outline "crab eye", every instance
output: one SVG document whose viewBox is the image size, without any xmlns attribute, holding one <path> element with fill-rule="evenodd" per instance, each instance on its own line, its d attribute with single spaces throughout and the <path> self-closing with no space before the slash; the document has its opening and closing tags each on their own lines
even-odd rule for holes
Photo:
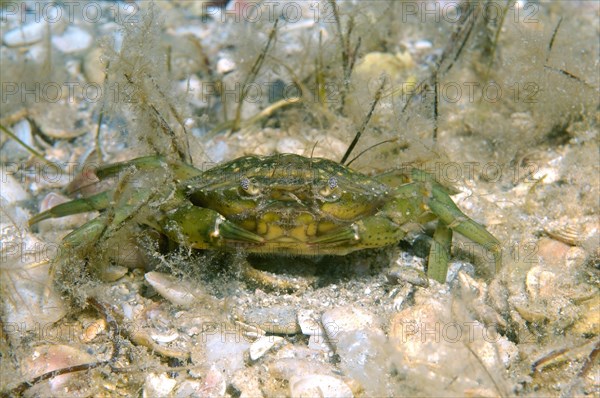
<svg viewBox="0 0 600 398">
<path fill-rule="evenodd" d="M 244 192 L 245 193 L 249 195 L 254 196 L 258 195 L 260 192 L 259 188 L 257 187 L 256 182 L 246 177 L 242 177 L 240 181 L 240 186 L 241 188 Z"/>
<path fill-rule="evenodd" d="M 249 186 L 250 186 L 250 182 L 248 178 L 244 177 L 243 177 L 240 182 L 241 188 L 244 190 L 248 190 Z"/>
<path fill-rule="evenodd" d="M 331 190 L 332 190 L 337 187 L 337 179 L 334 177 L 330 177 L 328 181 L 328 185 Z"/>
<path fill-rule="evenodd" d="M 330 177 L 328 180 L 326 185 L 319 190 L 319 194 L 325 197 L 328 197 L 332 195 L 335 191 L 338 185 L 338 180 L 334 177 Z"/>
</svg>

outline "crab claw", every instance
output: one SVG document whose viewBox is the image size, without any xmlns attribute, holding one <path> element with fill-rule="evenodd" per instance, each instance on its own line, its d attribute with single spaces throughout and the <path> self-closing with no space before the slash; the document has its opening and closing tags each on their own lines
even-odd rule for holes
<svg viewBox="0 0 600 398">
<path fill-rule="evenodd" d="M 265 240 L 260 236 L 246 230 L 227 220 L 214 210 L 189 205 L 178 209 L 174 212 L 166 217 L 162 224 L 163 229 L 165 234 L 174 241 L 185 242 L 194 248 L 201 249 L 217 248 L 225 245 L 226 242 L 235 242 L 251 244 L 264 244 Z"/>
</svg>

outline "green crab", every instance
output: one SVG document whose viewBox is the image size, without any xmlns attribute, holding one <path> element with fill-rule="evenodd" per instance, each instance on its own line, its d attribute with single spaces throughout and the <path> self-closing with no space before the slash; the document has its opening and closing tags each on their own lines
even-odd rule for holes
<svg viewBox="0 0 600 398">
<path fill-rule="evenodd" d="M 102 211 L 101 215 L 80 227 L 65 237 L 64 244 L 71 247 L 94 242 L 115 230 L 126 221 L 134 221 L 157 230 L 179 244 L 198 249 L 241 249 L 247 252 L 292 255 L 343 255 L 358 250 L 392 245 L 403 239 L 414 224 L 421 224 L 438 219 L 428 262 L 428 276 L 441 282 L 445 282 L 453 230 L 493 252 L 497 268 L 500 264 L 500 242 L 483 227 L 468 217 L 455 205 L 450 196 L 455 192 L 437 182 L 432 175 L 418 169 L 395 171 L 372 177 L 357 172 L 336 162 L 321 158 L 309 158 L 293 154 L 279 154 L 270 156 L 244 156 L 203 172 L 182 162 L 156 157 L 145 157 L 97 168 L 96 174 L 100 180 L 116 175 L 120 177 L 116 189 L 61 204 L 35 216 L 30 221 L 31 225 L 45 219 L 96 210 Z"/>
</svg>

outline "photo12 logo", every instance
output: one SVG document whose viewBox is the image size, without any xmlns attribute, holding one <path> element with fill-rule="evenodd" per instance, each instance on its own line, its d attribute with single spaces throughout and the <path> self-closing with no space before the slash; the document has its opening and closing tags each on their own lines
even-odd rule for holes
<svg viewBox="0 0 600 398">
<path fill-rule="evenodd" d="M 3 104 L 11 102 L 30 103 L 55 103 L 60 102 L 75 103 L 81 101 L 96 103 L 102 100 L 106 97 L 113 103 L 136 103 L 139 98 L 136 91 L 136 85 L 125 83 L 110 83 L 106 85 L 101 85 L 94 82 L 81 83 L 76 81 L 72 82 L 67 81 L 63 82 L 15 82 L 3 81 L 0 85 L 0 100 Z"/>
<path fill-rule="evenodd" d="M 494 343 L 501 337 L 497 331 L 497 325 L 483 325 L 482 323 L 474 321 L 461 323 L 455 322 L 441 323 L 443 322 L 421 322 L 414 320 L 406 320 L 401 322 L 396 322 L 392 325 L 393 329 L 393 334 L 399 342 L 404 343 L 411 341 L 418 341 L 422 343 L 438 343 L 442 342 L 449 343 L 457 343 L 461 341 L 472 343 L 478 339 L 482 339 L 489 343 Z"/>
<path fill-rule="evenodd" d="M 500 23 L 500 21 L 509 21 L 527 23 L 538 23 L 539 21 L 536 17 L 539 11 L 539 5 L 532 2 L 512 2 L 488 1 L 484 2 L 476 1 L 403 1 L 401 4 L 401 20 L 403 23 L 412 22 L 429 23 L 427 22 L 444 23 L 466 23 L 468 19 L 483 17 L 486 22 Z"/>
<path fill-rule="evenodd" d="M 202 16 L 203 23 L 211 20 L 215 20 L 222 23 L 229 22 L 236 22 L 255 23 L 262 22 L 273 23 L 277 20 L 287 23 L 294 23 L 304 20 L 311 20 L 317 23 L 335 23 L 335 15 L 338 6 L 335 2 L 303 1 L 292 2 L 284 1 L 246 1 L 232 0 L 224 9 L 216 6 L 210 2 L 203 2 L 202 7 L 203 9 Z"/>
<path fill-rule="evenodd" d="M 139 10 L 139 6 L 134 2 L 104 2 L 72 1 L 51 2 L 35 1 L 3 1 L 0 5 L 0 22 L 15 21 L 22 23 L 43 23 L 55 24 L 61 22 L 65 22 L 72 23 L 78 20 L 82 20 L 88 23 L 97 23 L 101 21 L 114 21 L 118 23 L 136 23 L 140 21 L 138 14 Z"/>
</svg>

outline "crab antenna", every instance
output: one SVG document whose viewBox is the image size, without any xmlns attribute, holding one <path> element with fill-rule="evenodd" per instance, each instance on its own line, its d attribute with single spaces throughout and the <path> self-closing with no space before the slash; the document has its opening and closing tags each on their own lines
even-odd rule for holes
<svg viewBox="0 0 600 398">
<path fill-rule="evenodd" d="M 311 155 L 310 157 L 312 160 L 314 153 L 314 151 L 319 142 L 318 139 L 314 144 L 311 151 Z"/>
<path fill-rule="evenodd" d="M 349 166 L 351 164 L 361 156 L 368 151 L 375 148 L 375 147 L 388 143 L 390 143 L 398 141 L 399 139 L 397 136 L 396 138 L 385 140 L 372 145 L 362 151 L 356 156 L 349 161 L 345 166 Z M 404 149 L 408 148 L 408 143 L 404 143 L 400 145 L 400 149 Z"/>
<path fill-rule="evenodd" d="M 347 150 L 342 159 L 340 163 L 344 166 L 346 161 L 352 152 L 359 140 L 367 125 L 371 118 L 375 108 L 377 104 L 381 98 L 384 86 L 386 82 L 385 75 L 382 80 L 381 84 L 376 93 L 370 109 L 366 117 Z"/>
</svg>

